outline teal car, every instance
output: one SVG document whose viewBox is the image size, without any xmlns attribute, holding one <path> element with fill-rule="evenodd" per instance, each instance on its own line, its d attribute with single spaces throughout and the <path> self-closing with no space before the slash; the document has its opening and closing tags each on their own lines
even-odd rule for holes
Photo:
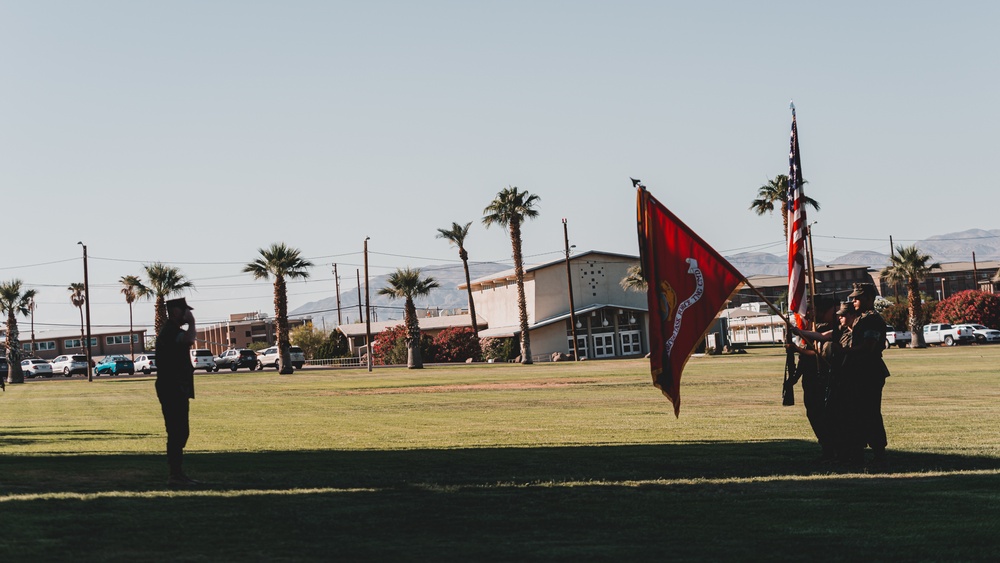
<svg viewBox="0 0 1000 563">
<path fill-rule="evenodd" d="M 122 355 L 108 355 L 95 366 L 94 371 L 94 375 L 108 374 L 114 376 L 124 373 L 131 375 L 135 375 L 135 370 L 134 363 L 128 358 Z"/>
</svg>

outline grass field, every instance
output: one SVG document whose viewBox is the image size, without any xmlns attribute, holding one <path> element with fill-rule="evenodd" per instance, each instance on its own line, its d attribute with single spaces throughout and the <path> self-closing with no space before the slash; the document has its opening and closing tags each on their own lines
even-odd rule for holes
<svg viewBox="0 0 1000 563">
<path fill-rule="evenodd" d="M 743 355 L 692 358 L 685 370 L 681 416 L 675 420 L 670 403 L 649 383 L 647 361 L 431 367 L 424 370 L 306 370 L 282 377 L 273 371 L 198 375 L 186 470 L 211 484 L 197 490 L 167 490 L 163 428 L 151 378 L 43 381 L 9 386 L 0 403 L 0 561 L 480 561 L 813 560 L 1000 561 L 1000 345 L 887 351 L 890 370 L 883 406 L 890 444 L 890 471 L 880 474 L 844 471 L 814 463 L 819 451 L 805 417 L 799 388 L 795 407 L 780 407 L 781 350 L 762 349 Z"/>
</svg>

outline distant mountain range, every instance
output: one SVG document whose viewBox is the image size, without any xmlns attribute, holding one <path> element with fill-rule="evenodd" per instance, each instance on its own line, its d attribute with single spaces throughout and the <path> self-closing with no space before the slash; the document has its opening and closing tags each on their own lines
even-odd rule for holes
<svg viewBox="0 0 1000 563">
<path fill-rule="evenodd" d="M 937 235 L 915 243 L 920 250 L 928 254 L 937 262 L 971 262 L 974 252 L 977 261 L 1000 260 L 1000 229 L 991 230 L 972 229 L 962 232 Z M 763 253 L 742 253 L 725 257 L 746 276 L 759 275 L 787 275 L 787 258 L 783 255 Z M 817 266 L 828 264 L 841 264 L 862 265 L 880 269 L 888 265 L 890 260 L 889 254 L 870 251 L 854 251 L 827 262 L 816 260 Z"/>
<path fill-rule="evenodd" d="M 419 268 L 424 276 L 431 276 L 439 283 L 440 287 L 431 291 L 427 297 L 415 300 L 415 304 L 423 315 L 429 309 L 432 315 L 447 311 L 451 312 L 468 308 L 468 296 L 466 290 L 458 290 L 457 286 L 465 282 L 464 269 L 461 263 L 442 265 L 426 265 Z M 370 296 L 370 303 L 374 310 L 372 319 L 381 321 L 399 319 L 403 317 L 404 302 L 400 300 L 393 300 L 386 296 L 378 295 L 378 290 L 387 286 L 388 274 L 371 277 Z M 337 300 L 334 295 L 320 300 L 307 303 L 289 312 L 291 318 L 312 317 L 314 326 L 331 328 L 337 325 Z M 341 317 L 345 325 L 360 320 L 358 291 L 356 287 L 341 293 Z M 470 276 L 472 280 L 509 269 L 509 265 L 494 263 L 470 263 Z M 363 309 L 364 297 L 362 292 L 361 301 Z"/>
<path fill-rule="evenodd" d="M 917 247 L 938 262 L 971 262 L 974 251 L 977 261 L 1000 260 L 1000 229 L 992 230 L 972 229 L 967 231 L 934 236 L 916 243 Z M 463 268 L 460 264 L 427 265 L 420 268 L 424 274 L 435 278 L 441 285 L 427 297 L 416 300 L 416 305 L 425 314 L 428 309 L 434 314 L 444 311 L 454 311 L 467 308 L 467 292 L 456 288 L 465 281 Z M 783 255 L 763 253 L 742 253 L 725 257 L 746 276 L 759 275 L 787 275 L 787 258 Z M 330 297 L 307 303 L 289 312 L 290 317 L 311 316 L 315 326 L 333 327 L 337 325 L 337 297 Z M 379 289 L 386 286 L 388 275 L 381 275 L 371 279 L 371 303 L 378 321 L 401 319 L 403 315 L 403 302 L 376 294 Z M 889 254 L 870 251 L 854 251 L 827 262 L 817 261 L 817 265 L 834 264 L 862 265 L 880 269 L 889 264 Z M 341 292 L 341 316 L 345 324 L 357 322 L 359 318 L 357 288 Z M 510 268 L 510 266 L 497 263 L 470 263 L 471 279 L 487 276 Z"/>
</svg>

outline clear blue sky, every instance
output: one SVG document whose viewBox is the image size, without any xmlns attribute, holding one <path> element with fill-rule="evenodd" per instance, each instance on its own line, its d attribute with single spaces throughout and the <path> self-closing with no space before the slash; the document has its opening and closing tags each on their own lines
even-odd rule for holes
<svg viewBox="0 0 1000 563">
<path fill-rule="evenodd" d="M 0 175 L 6 202 L 0 280 L 19 278 L 40 291 L 35 327 L 79 323 L 65 286 L 82 279 L 81 240 L 89 246 L 93 325 L 127 325 L 127 311 L 116 281 L 155 260 L 178 266 L 199 288 L 188 296 L 203 323 L 222 320 L 231 312 L 272 311 L 271 287 L 238 272 L 264 246 L 283 240 L 317 263 L 310 282 L 289 286 L 292 308 L 333 294 L 331 262 L 340 262 L 344 290 L 352 286 L 364 238 L 370 235 L 372 273 L 457 259 L 457 253 L 435 237 L 437 227 L 475 220 L 467 245 L 473 261 L 510 261 L 507 233 L 479 224 L 483 209 L 501 188 L 513 185 L 539 195 L 541 216 L 523 228 L 528 262 L 557 258 L 562 248 L 562 217 L 577 248 L 636 253 L 634 195 L 628 176 L 639 177 L 660 200 L 725 255 L 747 250 L 781 253 L 780 216 L 758 217 L 747 210 L 759 184 L 787 170 L 789 99 L 797 104 L 806 192 L 823 204 L 815 227 L 817 258 L 827 261 L 855 248 L 887 252 L 890 234 L 898 243 L 971 228 L 997 229 L 998 172 L 1000 5 L 994 2 L 490 2 L 0 1 Z M 152 323 L 152 305 L 136 306 L 136 323 Z"/>
</svg>

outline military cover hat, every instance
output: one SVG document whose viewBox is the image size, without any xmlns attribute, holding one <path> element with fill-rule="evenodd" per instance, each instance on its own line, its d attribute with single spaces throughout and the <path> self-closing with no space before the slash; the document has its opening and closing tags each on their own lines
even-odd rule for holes
<svg viewBox="0 0 1000 563">
<path fill-rule="evenodd" d="M 836 315 L 841 316 L 845 316 L 849 314 L 853 314 L 855 311 L 851 302 L 841 302 L 839 307 L 837 311 L 836 310 Z"/>
<path fill-rule="evenodd" d="M 165 304 L 168 310 L 175 307 L 185 308 L 193 311 L 193 307 L 190 307 L 186 302 L 186 298 L 182 297 L 174 299 L 168 300 Z"/>
<path fill-rule="evenodd" d="M 857 297 L 873 297 L 876 295 L 874 284 L 870 283 L 861 283 L 857 282 L 853 284 L 854 291 L 848 296 L 850 300 Z"/>
</svg>

